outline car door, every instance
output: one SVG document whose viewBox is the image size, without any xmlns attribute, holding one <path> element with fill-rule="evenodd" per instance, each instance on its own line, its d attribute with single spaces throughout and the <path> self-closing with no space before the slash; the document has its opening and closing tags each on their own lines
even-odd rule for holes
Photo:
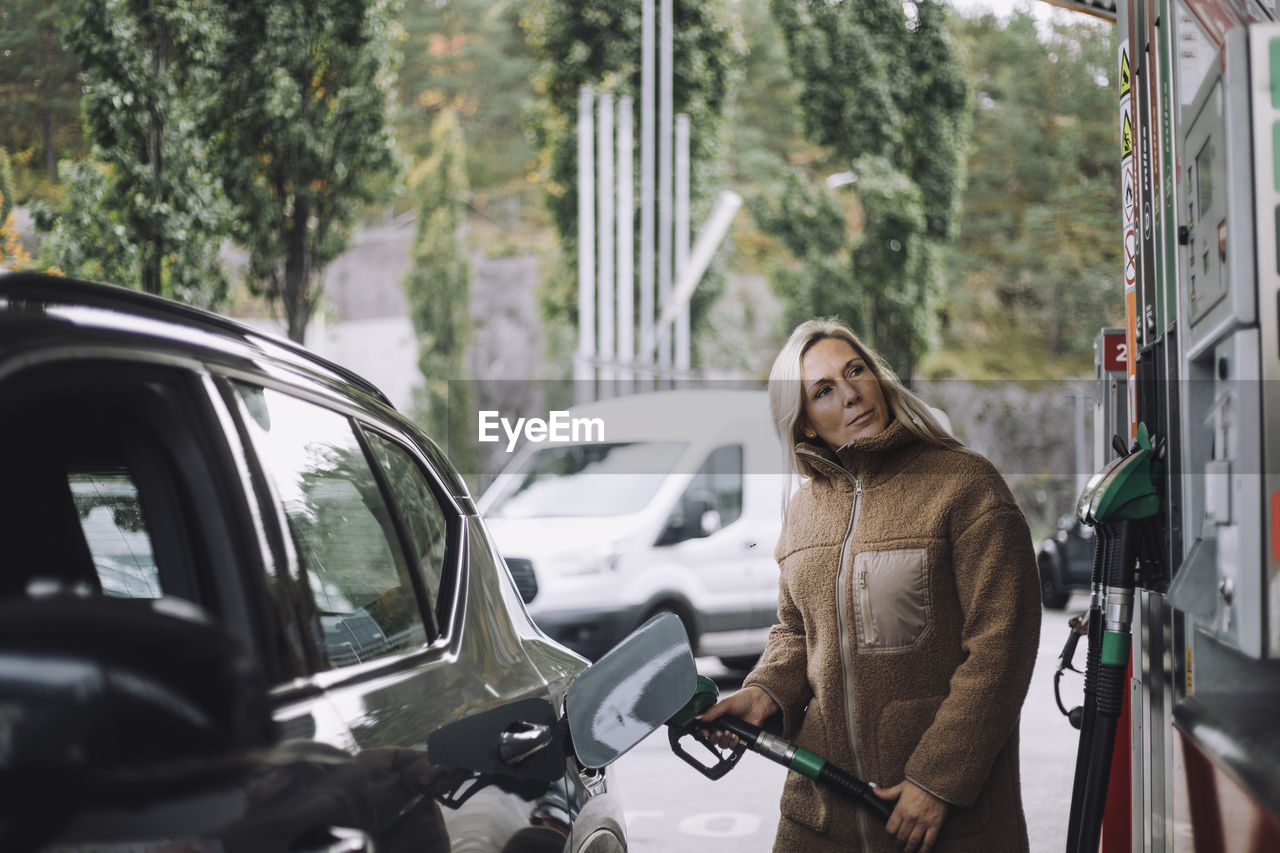
<svg viewBox="0 0 1280 853">
<path fill-rule="evenodd" d="M 758 533 L 744 517 L 744 445 L 734 443 L 719 446 L 708 454 L 682 495 L 663 540 L 669 541 L 669 558 L 683 566 L 697 585 L 700 628 L 702 632 L 701 649 L 704 654 L 739 655 L 763 647 L 763 633 L 775 620 L 762 612 L 761 600 L 773 598 L 771 555 L 758 545 Z M 706 519 L 695 518 L 704 507 L 713 508 Z"/>
<path fill-rule="evenodd" d="M 471 775 L 433 764 L 424 749 L 430 734 L 447 722 L 546 690 L 517 645 L 508 648 L 504 666 L 484 665 L 489 656 L 469 652 L 462 635 L 467 539 L 465 518 L 422 455 L 394 429 L 360 407 L 237 378 L 226 389 L 253 452 L 292 564 L 290 571 L 294 601 L 288 611 L 310 672 L 306 681 L 320 691 L 346 727 L 357 751 L 349 776 L 370 816 L 361 825 L 373 828 L 378 850 L 460 849 L 462 841 L 498 851 L 517 833 L 554 840 L 559 850 L 569 829 L 568 811 L 549 808 L 557 794 L 546 786 L 508 790 L 495 786 L 472 790 Z M 440 808 L 435 800 L 459 797 L 465 792 L 474 795 L 458 808 Z"/>
<path fill-rule="evenodd" d="M 210 376 L 188 359 L 130 350 L 100 349 L 91 360 L 46 352 L 47 360 L 0 383 L 0 465 L 6 473 L 6 488 L 0 491 L 0 537 L 8 544 L 0 560 L 0 596 L 66 596 L 86 602 L 108 597 L 216 622 L 249 653 L 257 671 L 280 682 L 301 674 L 277 658 L 257 605 L 266 566 L 232 444 L 227 440 Z M 251 794 L 267 779 L 281 780 L 279 755 L 248 775 L 219 774 L 215 780 L 185 785 L 181 762 L 172 769 L 173 785 L 146 794 L 143 802 L 105 799 L 63 803 L 64 813 L 49 809 L 32 833 L 23 828 L 24 815 L 0 816 L 0 825 L 28 839 L 22 847 L 49 844 L 58 849 L 205 849 L 244 850 L 271 836 L 261 830 L 272 822 L 257 820 Z M 281 729 L 294 745 L 330 737 L 336 753 L 349 736 L 320 696 L 300 691 L 282 705 Z M 295 850 L 323 849 L 331 838 L 332 815 L 314 812 L 293 821 Z M 207 675 L 192 666 L 172 686 L 198 685 Z M 144 653 L 180 662 L 184 649 L 158 646 Z M 118 738 L 131 721 L 118 720 Z"/>
</svg>

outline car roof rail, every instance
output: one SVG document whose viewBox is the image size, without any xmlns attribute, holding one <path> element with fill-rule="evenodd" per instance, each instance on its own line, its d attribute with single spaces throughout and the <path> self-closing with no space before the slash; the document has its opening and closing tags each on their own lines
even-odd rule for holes
<svg viewBox="0 0 1280 853">
<path fill-rule="evenodd" d="M 0 296 L 25 299 L 37 302 L 54 302 L 93 307 L 117 307 L 122 303 L 138 313 L 185 325 L 237 336 L 261 349 L 263 343 L 282 349 L 338 376 L 388 406 L 394 407 L 384 393 L 370 381 L 352 370 L 312 351 L 291 339 L 265 331 L 201 308 L 130 288 L 40 273 L 0 271 Z"/>
</svg>

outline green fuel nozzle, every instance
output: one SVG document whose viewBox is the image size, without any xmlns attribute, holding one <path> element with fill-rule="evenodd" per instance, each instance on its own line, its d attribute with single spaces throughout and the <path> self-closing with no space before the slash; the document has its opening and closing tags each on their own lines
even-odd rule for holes
<svg viewBox="0 0 1280 853">
<path fill-rule="evenodd" d="M 696 717 L 714 705 L 718 698 L 718 688 L 712 680 L 699 674 L 694 695 L 668 722 L 668 740 L 674 753 L 709 779 L 717 780 L 734 768 L 747 748 L 747 740 L 739 735 L 739 744 L 732 749 L 725 749 L 717 746 L 706 729 L 702 728 Z M 704 748 L 699 757 L 685 749 L 681 742 L 690 737 Z M 726 718 L 720 718 L 716 723 L 723 723 Z M 729 730 L 728 724 L 722 727 Z"/>
<path fill-rule="evenodd" d="M 673 752 L 712 781 L 721 778 L 736 766 L 743 753 L 749 749 L 810 779 L 827 784 L 857 803 L 869 809 L 883 821 L 887 821 L 895 805 L 878 797 L 868 784 L 817 755 L 788 742 L 732 715 L 724 715 L 705 725 L 696 718 L 718 700 L 718 687 L 706 676 L 698 676 L 696 690 L 689 702 L 668 721 L 668 737 Z M 738 737 L 738 744 L 731 749 L 720 748 L 713 740 L 710 728 L 729 731 Z M 709 764 L 687 751 L 681 743 L 688 736 L 703 746 L 710 759 Z"/>
</svg>

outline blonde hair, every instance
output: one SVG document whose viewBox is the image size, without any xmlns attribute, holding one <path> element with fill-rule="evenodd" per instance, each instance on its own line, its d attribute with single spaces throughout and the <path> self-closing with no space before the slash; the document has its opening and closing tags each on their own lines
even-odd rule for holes
<svg viewBox="0 0 1280 853">
<path fill-rule="evenodd" d="M 802 431 L 804 408 L 801 365 L 804 355 L 819 341 L 830 338 L 847 342 L 867 365 L 878 382 L 892 418 L 901 421 L 906 429 L 923 441 L 950 448 L 962 446 L 939 422 L 928 405 L 906 387 L 879 354 L 865 346 L 849 328 L 835 317 L 811 319 L 801 324 L 794 330 L 774 361 L 768 381 L 771 413 L 774 428 L 782 444 L 785 469 L 792 475 L 810 477 L 815 473 L 807 461 L 795 453 L 797 445 L 806 439 Z M 784 491 L 783 508 L 785 513 L 790 494 L 789 487 Z"/>
</svg>

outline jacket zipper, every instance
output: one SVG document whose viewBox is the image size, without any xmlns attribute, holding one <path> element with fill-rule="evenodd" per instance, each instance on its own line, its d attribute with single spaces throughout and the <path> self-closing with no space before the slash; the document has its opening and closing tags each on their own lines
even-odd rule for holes
<svg viewBox="0 0 1280 853">
<path fill-rule="evenodd" d="M 864 567 L 857 575 L 859 611 L 861 616 L 865 642 L 870 646 L 875 646 L 877 639 L 877 633 L 871 608 L 870 593 L 868 587 L 867 571 Z"/>
<path fill-rule="evenodd" d="M 860 778 L 864 778 L 860 752 L 857 748 L 855 694 L 850 670 L 853 645 L 851 638 L 848 609 L 844 605 L 844 590 L 848 588 L 849 573 L 852 569 L 851 560 L 852 543 L 857 530 L 861 507 L 862 485 L 858 477 L 845 470 L 846 475 L 852 480 L 855 491 L 848 529 L 842 547 L 836 581 L 835 603 L 839 635 L 842 678 L 845 691 L 846 725 L 848 729 L 849 743 L 855 766 L 854 773 Z M 870 853 L 871 848 L 863 809 L 855 809 L 858 832 L 864 853 Z M 860 577 L 860 581 L 865 581 L 865 577 Z"/>
</svg>

